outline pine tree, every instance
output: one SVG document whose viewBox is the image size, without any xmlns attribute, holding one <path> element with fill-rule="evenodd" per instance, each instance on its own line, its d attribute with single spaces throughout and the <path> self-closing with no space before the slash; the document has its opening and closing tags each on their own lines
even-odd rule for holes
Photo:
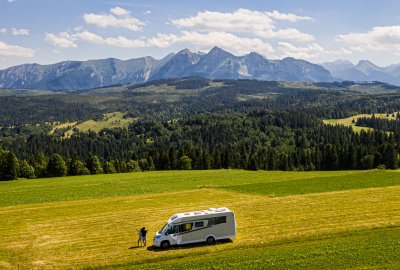
<svg viewBox="0 0 400 270">
<path fill-rule="evenodd" d="M 141 169 L 137 161 L 133 160 L 129 160 L 131 161 L 128 161 L 126 165 L 128 173 L 129 172 L 140 172 L 141 170 Z"/>
<path fill-rule="evenodd" d="M 32 166 L 25 160 L 21 160 L 19 163 L 19 177 L 24 178 L 31 179 L 35 178 L 35 172 L 33 166 Z"/>
<path fill-rule="evenodd" d="M 103 173 L 103 170 L 100 162 L 97 156 L 93 155 L 90 155 L 88 161 L 87 159 L 87 164 L 86 166 L 89 170 L 91 174 L 99 174 Z"/>
<path fill-rule="evenodd" d="M 116 173 L 116 170 L 112 162 L 108 161 L 106 161 L 105 163 L 104 161 L 103 168 L 103 172 L 106 174 L 111 174 Z"/>
<path fill-rule="evenodd" d="M 54 153 L 50 158 L 46 169 L 48 178 L 49 177 L 58 177 L 65 176 L 67 172 L 67 168 L 64 159 L 58 153 Z"/>
<path fill-rule="evenodd" d="M 18 160 L 14 154 L 10 151 L 6 151 L 1 154 L 0 159 L 0 180 L 12 180 L 17 179 L 19 171 L 19 164 Z"/>
<path fill-rule="evenodd" d="M 83 162 L 76 158 L 73 158 L 69 164 L 68 175 L 85 175 L 90 174 L 90 172 L 88 168 L 86 168 Z"/>
<path fill-rule="evenodd" d="M 192 159 L 191 159 L 187 156 L 182 156 L 179 161 L 179 169 L 182 170 L 191 170 L 192 168 Z"/>
<path fill-rule="evenodd" d="M 148 158 L 149 170 L 151 171 L 155 171 L 155 165 L 152 157 L 150 155 Z"/>
</svg>

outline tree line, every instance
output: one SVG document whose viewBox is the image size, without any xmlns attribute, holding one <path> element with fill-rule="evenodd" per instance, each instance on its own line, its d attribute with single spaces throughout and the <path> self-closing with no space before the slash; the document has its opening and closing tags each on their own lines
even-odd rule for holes
<svg viewBox="0 0 400 270">
<path fill-rule="evenodd" d="M 28 179 L 48 177 L 57 177 L 83 175 L 110 174 L 117 173 L 151 171 L 155 170 L 155 166 L 152 158 L 136 160 L 130 160 L 126 162 L 121 160 L 114 160 L 101 162 L 97 156 L 90 155 L 86 161 L 84 162 L 76 158 L 68 159 L 64 160 L 62 156 L 57 153 L 53 154 L 48 158 L 41 154 L 32 164 L 25 160 L 19 160 L 12 151 L 7 151 L 0 149 L 0 181 L 14 180 L 18 178 L 24 178 Z M 190 170 L 192 161 L 188 156 L 184 156 L 179 159 L 179 169 L 184 170 Z"/>
<path fill-rule="evenodd" d="M 250 170 L 345 170 L 381 168 L 395 169 L 399 166 L 400 132 L 389 133 L 378 130 L 367 132 L 354 133 L 351 127 L 324 125 L 321 120 L 312 114 L 299 110 L 274 111 L 258 110 L 246 114 L 236 113 L 227 115 L 210 113 L 168 121 L 138 121 L 130 125 L 128 129 L 105 129 L 98 133 L 91 132 L 74 134 L 70 139 L 42 134 L 34 134 L 25 139 L 17 139 L 3 144 L 7 151 L 12 152 L 20 160 L 24 160 L 35 169 L 35 176 L 53 176 L 48 167 L 52 157 L 56 154 L 64 160 L 67 169 L 65 173 L 71 175 L 92 172 L 88 161 L 92 155 L 97 157 L 104 172 L 121 172 L 128 171 L 127 164 L 134 160 L 142 170 L 207 169 L 234 168 Z M 184 157 L 190 160 L 190 166 L 184 167 L 181 162 Z"/>
<path fill-rule="evenodd" d="M 400 114 L 399 113 L 395 114 L 392 114 L 393 119 L 388 119 L 376 117 L 373 113 L 372 117 L 361 117 L 356 120 L 357 121 L 353 120 L 356 126 L 365 127 L 381 130 L 381 131 L 394 132 L 398 133 L 400 129 Z M 389 114 L 387 114 L 387 117 L 389 117 Z"/>
</svg>

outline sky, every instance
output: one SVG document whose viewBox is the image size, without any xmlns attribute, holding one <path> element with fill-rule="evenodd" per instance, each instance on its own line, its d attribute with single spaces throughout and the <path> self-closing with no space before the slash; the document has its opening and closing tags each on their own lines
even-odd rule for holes
<svg viewBox="0 0 400 270">
<path fill-rule="evenodd" d="M 237 55 L 243 55 L 254 51 L 263 55 L 268 59 L 281 59 L 285 57 L 299 58 L 315 63 L 320 63 L 340 59 L 349 60 L 355 64 L 360 60 L 369 60 L 380 66 L 400 63 L 400 1 L 394 0 L 211 0 L 88 0 L 0 0 L 0 69 L 25 63 L 49 64 L 67 60 L 81 60 L 111 58 L 128 59 L 146 56 L 152 56 L 159 59 L 171 53 L 187 48 L 195 52 L 206 52 L 216 46 Z"/>
</svg>

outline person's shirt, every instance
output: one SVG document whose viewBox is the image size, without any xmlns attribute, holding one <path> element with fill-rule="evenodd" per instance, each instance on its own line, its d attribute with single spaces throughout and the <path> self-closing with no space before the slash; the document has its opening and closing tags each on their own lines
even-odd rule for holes
<svg viewBox="0 0 400 270">
<path fill-rule="evenodd" d="M 141 230 L 141 233 L 142 237 L 146 237 L 146 235 L 148 231 L 149 230 Z"/>
</svg>

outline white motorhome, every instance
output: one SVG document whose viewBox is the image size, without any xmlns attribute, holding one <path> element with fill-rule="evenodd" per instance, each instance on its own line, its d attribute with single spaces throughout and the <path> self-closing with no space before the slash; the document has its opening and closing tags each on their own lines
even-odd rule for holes
<svg viewBox="0 0 400 270">
<path fill-rule="evenodd" d="M 173 245 L 178 245 L 202 242 L 205 242 L 212 245 L 216 240 L 227 239 L 236 237 L 236 222 L 234 213 L 227 208 L 209 208 L 211 209 L 192 212 L 182 213 L 177 213 L 170 218 L 161 230 L 157 232 L 153 239 L 154 245 L 163 248 L 167 248 Z"/>
</svg>

